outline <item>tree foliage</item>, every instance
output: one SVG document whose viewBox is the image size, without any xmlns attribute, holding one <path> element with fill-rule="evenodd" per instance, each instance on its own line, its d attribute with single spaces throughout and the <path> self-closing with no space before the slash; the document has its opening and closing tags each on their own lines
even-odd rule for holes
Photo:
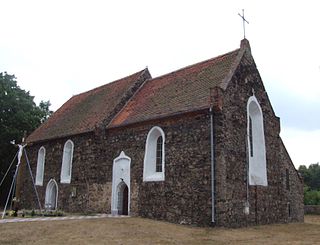
<svg viewBox="0 0 320 245">
<path fill-rule="evenodd" d="M 308 168 L 304 165 L 299 166 L 299 170 L 298 168 L 299 173 L 303 176 L 305 186 L 304 189 L 304 203 L 307 205 L 320 205 L 320 167 L 319 163 L 315 163 L 317 164 L 311 164 Z"/>
<path fill-rule="evenodd" d="M 310 188 L 306 186 L 304 188 L 304 204 L 307 205 L 320 205 L 320 191 L 314 190 L 310 190 Z"/>
<path fill-rule="evenodd" d="M 11 162 L 17 151 L 10 142 L 13 140 L 20 143 L 24 134 L 29 134 L 48 118 L 52 113 L 49 108 L 50 106 L 50 101 L 41 101 L 38 107 L 34 101 L 34 97 L 30 95 L 30 93 L 20 88 L 17 84 L 15 76 L 4 73 L 0 73 L 0 180 L 2 179 L 3 175 Z M 3 189 L 3 185 L 0 190 Z"/>
</svg>

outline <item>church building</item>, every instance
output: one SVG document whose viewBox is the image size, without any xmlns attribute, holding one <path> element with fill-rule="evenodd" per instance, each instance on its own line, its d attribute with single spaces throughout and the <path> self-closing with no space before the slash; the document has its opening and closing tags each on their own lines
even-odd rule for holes
<svg viewBox="0 0 320 245">
<path fill-rule="evenodd" d="M 249 225 L 303 221 L 303 182 L 296 170 L 280 137 L 280 120 L 275 114 L 253 58 L 248 40 L 243 39 L 239 48 L 223 55 L 153 78 L 146 69 L 89 91 L 73 96 L 46 121 L 27 138 L 27 152 L 41 205 L 44 209 L 83 213 L 98 212 L 119 215 L 137 216 L 183 224 L 191 224 L 202 226 L 240 227 Z M 38 208 L 32 180 L 25 169 L 21 184 L 20 203 L 22 208 Z"/>
</svg>

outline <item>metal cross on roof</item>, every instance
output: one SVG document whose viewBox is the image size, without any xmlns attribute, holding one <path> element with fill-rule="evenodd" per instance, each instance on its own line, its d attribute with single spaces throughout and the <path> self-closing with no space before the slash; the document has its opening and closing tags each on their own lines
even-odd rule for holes
<svg viewBox="0 0 320 245">
<path fill-rule="evenodd" d="M 244 13 L 244 9 L 242 9 L 242 14 L 241 16 L 238 12 L 238 15 L 242 18 L 243 22 L 243 26 L 244 36 L 244 40 L 245 38 L 245 21 L 248 25 L 249 23 L 245 18 Z"/>
</svg>

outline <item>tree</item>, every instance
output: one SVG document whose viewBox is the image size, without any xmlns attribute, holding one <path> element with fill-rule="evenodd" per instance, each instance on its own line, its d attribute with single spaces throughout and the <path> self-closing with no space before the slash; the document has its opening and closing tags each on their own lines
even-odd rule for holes
<svg viewBox="0 0 320 245">
<path fill-rule="evenodd" d="M 315 163 L 317 164 L 310 164 L 308 168 L 304 165 L 299 166 L 298 172 L 301 174 L 304 180 L 304 203 L 307 205 L 320 205 L 320 167 L 319 163 Z"/>
<path fill-rule="evenodd" d="M 312 190 L 310 190 L 310 188 L 306 186 L 304 188 L 304 204 L 307 205 L 320 205 L 320 191 Z"/>
<path fill-rule="evenodd" d="M 14 75 L 10 75 L 5 72 L 0 74 L 0 182 L 2 179 L 4 174 L 8 168 L 16 153 L 18 150 L 9 143 L 13 140 L 20 142 L 25 133 L 28 135 L 34 130 L 52 114 L 49 108 L 51 103 L 48 101 L 41 101 L 38 107 L 34 101 L 34 97 L 30 95 L 30 93 L 22 89 L 18 86 Z M 10 178 L 6 178 L 6 181 L 0 189 L 0 203 L 2 206 L 8 191 L 6 187 L 11 183 Z"/>
<path fill-rule="evenodd" d="M 308 168 L 304 165 L 299 166 L 298 172 L 299 170 L 299 172 L 303 177 L 305 185 L 307 185 L 312 190 L 320 190 L 320 167 L 319 163 L 315 163 L 317 164 L 310 164 Z"/>
</svg>

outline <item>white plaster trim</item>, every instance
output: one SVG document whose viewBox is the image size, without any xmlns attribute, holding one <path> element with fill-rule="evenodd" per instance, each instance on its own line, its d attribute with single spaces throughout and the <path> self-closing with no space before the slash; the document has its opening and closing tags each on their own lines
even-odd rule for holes
<svg viewBox="0 0 320 245">
<path fill-rule="evenodd" d="M 131 193 L 130 180 L 130 176 L 131 158 L 129 157 L 122 151 L 118 157 L 114 159 L 113 163 L 112 182 L 112 186 L 111 207 L 111 214 L 114 215 L 118 215 L 118 195 L 119 187 L 121 187 L 122 182 L 127 185 L 128 189 L 128 215 L 130 215 L 130 199 Z"/>
<path fill-rule="evenodd" d="M 36 176 L 36 180 L 35 184 L 39 186 L 43 186 L 44 172 L 45 163 L 45 159 L 46 151 L 44 147 L 43 146 L 39 149 L 38 154 L 37 163 Z"/>
<path fill-rule="evenodd" d="M 58 198 L 58 186 L 57 182 L 53 179 L 50 179 L 50 180 L 47 185 L 46 189 L 45 198 L 45 206 L 46 208 L 47 204 L 51 203 L 52 195 L 52 191 L 54 185 L 56 188 L 55 209 L 52 210 L 57 210 Z"/>
<path fill-rule="evenodd" d="M 156 126 L 154 126 L 149 132 L 147 136 L 146 144 L 145 149 L 144 163 L 143 174 L 143 181 L 147 182 L 148 181 L 164 181 L 165 179 L 165 136 L 164 132 L 160 127 Z M 155 171 L 156 167 L 156 148 L 157 140 L 160 135 L 163 139 L 162 144 L 162 172 L 157 172 Z"/>
<path fill-rule="evenodd" d="M 263 119 L 263 114 L 259 103 L 254 94 L 248 99 L 247 108 L 247 136 L 248 148 L 249 168 L 248 175 L 249 181 L 249 185 L 257 185 L 268 186 L 267 177 L 266 154 L 265 141 Z M 250 126 L 249 121 L 251 116 L 252 122 L 252 134 L 253 156 L 251 156 L 250 133 Z"/>
<path fill-rule="evenodd" d="M 157 172 L 152 175 L 148 176 L 147 175 L 144 179 L 144 181 L 164 181 L 164 173 L 162 172 Z"/>
<path fill-rule="evenodd" d="M 64 145 L 62 161 L 61 169 L 60 182 L 63 183 L 70 184 L 71 182 L 72 169 L 73 155 L 74 149 L 74 145 L 73 141 L 69 139 Z M 67 144 L 71 144 L 70 155 L 70 160 L 71 161 L 67 162 L 66 157 L 66 147 L 69 145 Z M 70 174 L 65 173 L 66 170 L 67 172 L 70 167 Z M 65 165 L 69 164 L 68 165 L 68 166 Z"/>
</svg>

